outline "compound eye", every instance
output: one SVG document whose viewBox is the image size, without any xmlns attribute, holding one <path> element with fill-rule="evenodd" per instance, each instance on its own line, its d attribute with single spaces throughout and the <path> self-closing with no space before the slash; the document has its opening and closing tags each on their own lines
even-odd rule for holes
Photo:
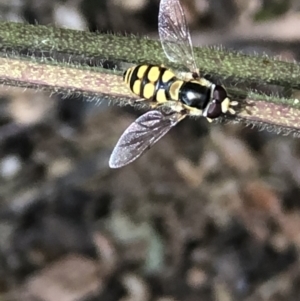
<svg viewBox="0 0 300 301">
<path fill-rule="evenodd" d="M 218 118 L 222 113 L 222 108 L 221 103 L 215 100 L 214 100 L 208 105 L 206 117 L 213 119 L 214 118 Z"/>
<path fill-rule="evenodd" d="M 213 93 L 213 98 L 216 102 L 221 103 L 226 97 L 227 99 L 227 94 L 225 90 L 222 86 L 218 85 L 216 85 L 216 86 Z"/>
</svg>

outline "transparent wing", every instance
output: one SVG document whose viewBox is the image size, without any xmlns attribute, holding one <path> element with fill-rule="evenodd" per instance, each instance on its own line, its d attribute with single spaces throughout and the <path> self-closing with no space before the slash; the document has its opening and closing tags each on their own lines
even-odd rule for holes
<svg viewBox="0 0 300 301">
<path fill-rule="evenodd" d="M 128 164 L 136 159 L 140 156 L 169 131 L 174 126 L 182 119 L 186 116 L 181 113 L 166 114 L 155 110 L 154 111 L 150 111 L 144 114 L 133 122 L 124 132 L 117 143 L 110 157 L 109 164 L 110 168 L 118 168 Z"/>
<path fill-rule="evenodd" d="M 159 34 L 161 43 L 163 48 L 166 55 L 170 61 L 175 62 L 187 66 L 191 72 L 199 74 L 199 71 L 195 62 L 190 33 L 187 25 L 184 13 L 179 0 L 161 0 L 160 5 L 158 21 Z"/>
</svg>

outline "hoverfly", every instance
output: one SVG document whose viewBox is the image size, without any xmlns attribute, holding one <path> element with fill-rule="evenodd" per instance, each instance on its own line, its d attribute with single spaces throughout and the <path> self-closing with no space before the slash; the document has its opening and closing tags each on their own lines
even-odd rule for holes
<svg viewBox="0 0 300 301">
<path fill-rule="evenodd" d="M 137 159 L 144 152 L 165 135 L 170 129 L 187 116 L 204 116 L 210 121 L 228 111 L 233 114 L 236 112 L 230 107 L 237 104 L 228 98 L 227 93 L 223 87 L 215 84 L 204 78 L 201 78 L 194 57 L 191 38 L 183 10 L 179 0 L 161 0 L 159 9 L 158 24 L 160 40 L 165 54 L 170 61 L 187 66 L 191 74 L 190 78 L 184 80 L 179 78 L 169 69 L 163 66 L 144 64 L 132 67 L 125 71 L 124 76 L 124 80 L 133 93 L 141 97 L 140 101 L 150 100 L 152 109 L 167 105 L 171 109 L 172 113 L 167 113 L 157 110 L 152 110 L 147 112 L 137 119 L 124 131 L 116 145 L 110 157 L 109 164 L 110 168 L 118 168 L 128 164 Z"/>
</svg>

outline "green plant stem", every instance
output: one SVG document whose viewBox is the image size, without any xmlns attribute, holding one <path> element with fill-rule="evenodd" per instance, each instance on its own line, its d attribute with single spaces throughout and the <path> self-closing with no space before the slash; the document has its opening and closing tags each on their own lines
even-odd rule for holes
<svg viewBox="0 0 300 301">
<path fill-rule="evenodd" d="M 169 66 L 179 67 L 173 64 L 170 64 L 163 52 L 159 41 L 150 40 L 145 38 L 140 38 L 132 36 L 119 36 L 111 34 L 97 34 L 88 32 L 37 25 L 26 25 L 18 23 L 14 23 L 0 22 L 0 48 L 7 53 L 8 50 L 19 51 L 26 49 L 28 51 L 38 51 L 42 53 L 53 52 L 60 52 L 77 56 L 83 56 L 87 59 L 105 59 L 133 63 L 148 63 L 159 64 L 163 63 Z M 196 61 L 203 71 L 212 74 L 217 74 L 223 78 L 233 77 L 238 80 L 256 81 L 261 83 L 288 86 L 294 88 L 300 88 L 300 65 L 296 63 L 286 62 L 265 56 L 251 56 L 215 48 L 204 48 L 195 48 Z"/>
<path fill-rule="evenodd" d="M 164 64 L 177 69 L 181 67 L 168 62 L 162 50 L 159 42 L 146 39 L 129 36 L 124 37 L 108 34 L 107 35 L 42 26 L 24 25 L 24 24 L 0 22 L 0 82 L 6 85 L 26 87 L 36 89 L 43 89 L 54 93 L 59 92 L 64 94 L 77 93 L 89 97 L 105 97 L 123 105 L 128 104 L 134 104 L 134 97 L 124 84 L 121 75 L 122 71 L 112 71 L 100 67 L 102 60 L 110 60 L 122 67 L 124 63 L 145 63 Z M 199 66 L 206 72 L 224 78 L 231 78 L 235 81 L 274 84 L 286 88 L 290 87 L 299 88 L 300 84 L 300 64 L 279 61 L 268 57 L 250 56 L 218 49 L 195 48 L 196 59 Z M 294 98 L 282 98 L 246 91 L 241 91 L 247 96 L 239 102 L 242 108 L 238 112 L 237 116 L 230 118 L 236 121 L 257 124 L 269 124 L 282 128 L 300 130 L 300 105 L 298 100 Z M 238 97 L 239 92 L 233 87 L 231 93 L 233 99 Z M 88 66 L 87 62 L 97 65 L 93 67 Z"/>
</svg>

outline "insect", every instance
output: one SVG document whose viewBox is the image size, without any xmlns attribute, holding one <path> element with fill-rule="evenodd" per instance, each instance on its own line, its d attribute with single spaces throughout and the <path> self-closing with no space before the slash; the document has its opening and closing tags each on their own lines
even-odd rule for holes
<svg viewBox="0 0 300 301">
<path fill-rule="evenodd" d="M 141 97 L 138 101 L 143 101 L 148 100 L 153 110 L 147 112 L 133 122 L 124 132 L 119 139 L 110 157 L 109 164 L 110 168 L 118 168 L 126 165 L 137 159 L 138 157 L 166 134 L 170 129 L 187 116 L 205 116 L 209 121 L 220 116 L 226 112 L 235 113 L 232 107 L 238 103 L 230 100 L 225 89 L 221 85 L 217 85 L 201 77 L 195 61 L 190 33 L 188 28 L 183 10 L 180 4 L 179 0 L 161 0 L 159 9 L 158 24 L 160 40 L 165 54 L 170 61 L 186 66 L 191 73 L 184 79 L 179 78 L 173 71 L 163 66 L 144 64 L 132 67 L 125 71 L 124 76 L 124 80 L 133 93 Z M 165 105 L 171 109 L 171 113 L 166 113 L 156 109 Z"/>
</svg>

